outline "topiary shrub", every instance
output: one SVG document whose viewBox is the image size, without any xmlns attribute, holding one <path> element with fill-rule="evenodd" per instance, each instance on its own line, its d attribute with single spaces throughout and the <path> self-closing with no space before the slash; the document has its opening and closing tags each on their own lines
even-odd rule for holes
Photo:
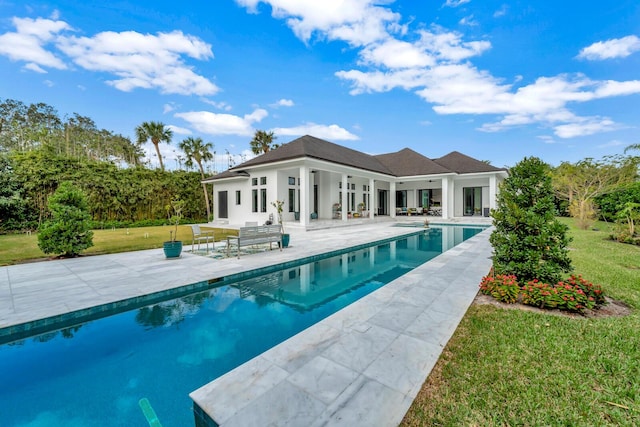
<svg viewBox="0 0 640 427">
<path fill-rule="evenodd" d="M 524 159 L 509 170 L 509 176 L 501 185 L 497 200 L 497 208 L 491 212 L 495 229 L 490 238 L 494 251 L 493 263 L 496 274 L 514 275 L 523 283 L 536 279 L 545 282 L 558 282 L 562 274 L 571 271 L 571 264 L 567 247 L 570 240 L 567 235 L 568 227 L 557 221 L 549 166 L 536 157 Z"/>
<path fill-rule="evenodd" d="M 43 225 L 38 234 L 38 247 L 46 254 L 55 254 L 68 257 L 77 255 L 82 251 L 92 246 L 93 233 L 90 228 L 90 219 L 86 198 L 83 192 L 68 182 L 63 182 L 49 199 L 48 206 L 53 217 Z"/>
</svg>

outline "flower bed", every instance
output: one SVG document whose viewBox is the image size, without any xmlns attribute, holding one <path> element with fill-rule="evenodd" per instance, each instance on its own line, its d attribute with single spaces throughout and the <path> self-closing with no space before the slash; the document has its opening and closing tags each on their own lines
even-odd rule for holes
<svg viewBox="0 0 640 427">
<path fill-rule="evenodd" d="M 514 275 L 496 275 L 490 274 L 482 279 L 479 290 L 484 294 L 490 295 L 502 302 L 509 303 L 519 302 L 536 307 L 550 309 L 556 308 L 562 310 L 583 313 L 585 309 L 593 309 L 605 304 L 605 296 L 601 287 L 590 282 L 579 276 L 572 275 L 567 279 L 554 284 L 545 283 L 537 280 L 530 281 L 521 286 Z"/>
</svg>

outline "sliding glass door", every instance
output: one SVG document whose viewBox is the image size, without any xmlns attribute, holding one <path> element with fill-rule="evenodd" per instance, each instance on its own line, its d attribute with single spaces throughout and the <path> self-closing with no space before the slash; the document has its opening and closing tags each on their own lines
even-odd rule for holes
<svg viewBox="0 0 640 427">
<path fill-rule="evenodd" d="M 464 216 L 481 215 L 482 213 L 482 187 L 467 187 L 463 188 L 464 196 Z"/>
</svg>

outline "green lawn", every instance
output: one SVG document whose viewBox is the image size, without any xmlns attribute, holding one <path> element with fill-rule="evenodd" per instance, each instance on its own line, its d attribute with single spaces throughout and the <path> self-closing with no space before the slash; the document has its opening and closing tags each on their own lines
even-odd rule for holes
<svg viewBox="0 0 640 427">
<path fill-rule="evenodd" d="M 145 227 L 125 229 L 103 230 L 94 230 L 94 246 L 82 253 L 90 255 L 122 252 L 156 248 L 161 248 L 163 242 L 169 239 L 172 226 Z M 29 235 L 23 234 L 4 235 L 0 236 L 0 265 L 5 265 L 28 261 L 49 258 L 38 247 L 36 234 Z M 184 244 L 191 244 L 191 228 L 187 226 L 180 226 L 178 232 L 178 239 L 183 240 Z M 216 241 L 222 239 L 229 235 L 237 234 L 237 230 L 221 229 L 214 229 Z"/>
<path fill-rule="evenodd" d="M 562 219 L 571 226 L 571 251 L 575 272 L 596 283 L 601 283 L 611 297 L 625 301 L 634 308 L 632 315 L 621 318 L 571 318 L 477 305 L 470 308 L 401 425 L 408 426 L 600 426 L 605 425 L 640 426 L 640 273 L 640 247 L 616 243 L 607 239 L 608 225 L 601 223 L 595 225 L 602 231 L 578 230 L 571 221 Z"/>
</svg>

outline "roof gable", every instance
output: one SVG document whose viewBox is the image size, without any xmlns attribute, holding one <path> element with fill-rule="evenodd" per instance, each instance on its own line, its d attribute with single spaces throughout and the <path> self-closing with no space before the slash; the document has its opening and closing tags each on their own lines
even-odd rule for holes
<svg viewBox="0 0 640 427">
<path fill-rule="evenodd" d="M 398 152 L 378 155 L 374 156 L 396 176 L 413 176 L 428 175 L 450 173 L 452 171 L 428 158 L 408 148 L 404 148 Z"/>
<path fill-rule="evenodd" d="M 436 163 L 450 170 L 459 174 L 503 171 L 504 169 L 497 168 L 489 164 L 465 155 L 456 151 L 454 151 L 438 159 L 432 160 Z"/>
</svg>

